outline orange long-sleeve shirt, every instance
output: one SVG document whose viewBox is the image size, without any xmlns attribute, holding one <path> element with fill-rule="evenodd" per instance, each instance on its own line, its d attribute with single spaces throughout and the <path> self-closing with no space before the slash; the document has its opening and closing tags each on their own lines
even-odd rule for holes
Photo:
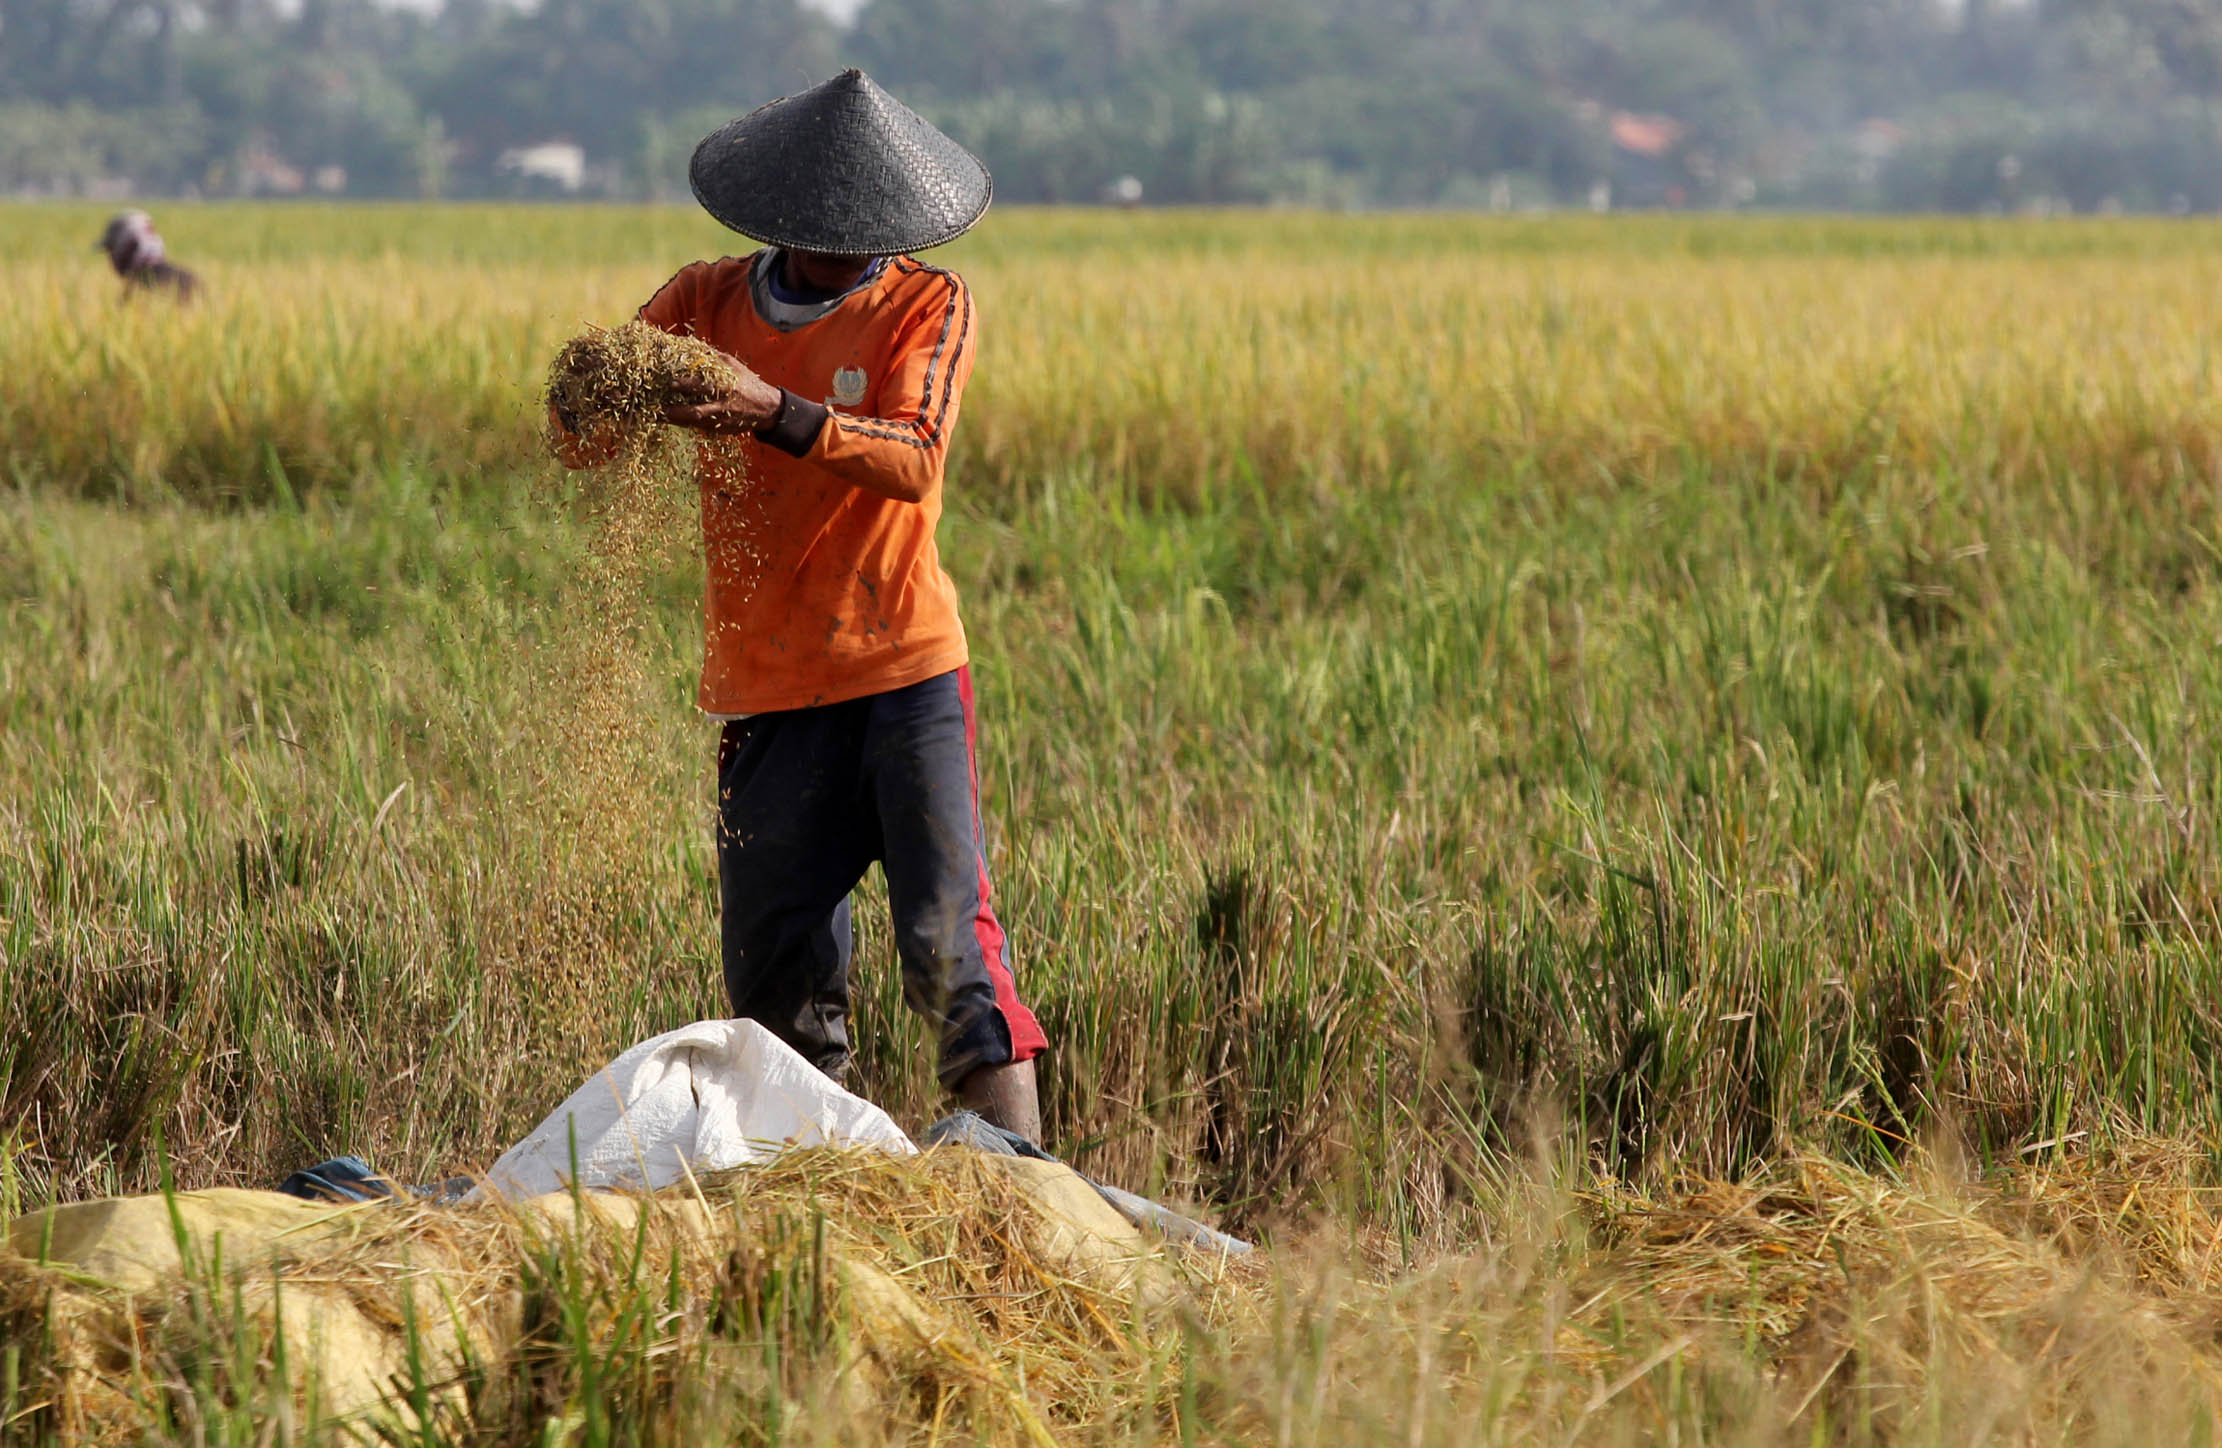
<svg viewBox="0 0 2222 1448">
<path fill-rule="evenodd" d="M 973 362 L 976 317 L 969 290 L 956 274 L 898 257 L 818 319 L 785 330 L 763 314 L 749 283 L 758 255 L 686 266 L 639 311 L 642 319 L 667 331 L 700 337 L 791 395 L 778 423 L 739 446 L 746 474 L 734 477 L 711 448 L 697 454 L 706 567 L 705 650 L 697 703 L 712 715 L 752 714 L 838 702 L 913 684 L 968 662 L 954 585 L 940 566 L 935 541 L 946 452 Z"/>
</svg>

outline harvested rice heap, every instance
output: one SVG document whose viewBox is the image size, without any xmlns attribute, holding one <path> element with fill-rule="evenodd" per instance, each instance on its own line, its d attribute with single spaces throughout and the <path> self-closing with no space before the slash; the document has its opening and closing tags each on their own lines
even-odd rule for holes
<svg viewBox="0 0 2222 1448">
<path fill-rule="evenodd" d="M 756 1419 L 783 1402 L 806 1401 L 840 1421 L 933 1418 L 952 1442 L 1051 1443 L 1050 1423 L 1104 1419 L 1127 1382 L 1177 1350 L 1176 1307 L 1210 1318 L 1210 1287 L 1240 1270 L 1218 1260 L 1161 1254 L 1065 1167 L 950 1148 L 908 1159 L 816 1148 L 650 1197 L 584 1192 L 477 1206 L 323 1206 L 263 1192 L 213 1191 L 110 1200 L 0 1221 L 0 1340 L 29 1345 L 9 1372 L 32 1428 L 72 1442 L 125 1443 L 159 1435 L 162 1382 L 188 1383 L 213 1354 L 234 1374 L 226 1392 L 275 1406 L 312 1387 L 321 1413 L 364 1415 L 365 1438 L 548 1441 L 577 1429 L 565 1408 L 592 1383 L 613 1412 L 662 1412 L 682 1389 L 713 1390 L 702 1417 Z"/>
<path fill-rule="evenodd" d="M 614 328 L 591 327 L 565 344 L 551 366 L 546 395 L 550 407 L 586 432 L 613 428 L 623 440 L 659 425 L 664 407 L 700 398 L 729 369 L 722 353 L 699 339 L 674 335 L 634 318 Z"/>
<path fill-rule="evenodd" d="M 2222 1407 L 2222 1210 L 2203 1151 L 2156 1145 L 1967 1181 L 1953 1165 L 1911 1157 L 1882 1174 L 1796 1153 L 1734 1182 L 1693 1181 L 1655 1198 L 1609 1186 L 1571 1205 L 1552 1183 L 1529 1180 L 1491 1206 L 1501 1236 L 1429 1266 L 1368 1272 L 1332 1234 L 1314 1259 L 1214 1259 L 1158 1249 L 1062 1167 L 942 1147 L 910 1158 L 812 1148 L 648 1197 L 582 1192 L 486 1206 L 321 1206 L 263 1193 L 208 1191 L 77 1204 L 0 1225 L 0 1440 L 116 1444 L 180 1440 L 221 1411 L 233 1442 L 301 1432 L 308 1382 L 320 1413 L 359 1413 L 360 1441 L 583 1442 L 619 1438 L 608 1423 L 641 1424 L 632 1441 L 851 1444 L 1309 1443 L 1650 1442 L 1692 1408 L 1719 1415 L 1726 1443 L 2207 1443 Z"/>
</svg>

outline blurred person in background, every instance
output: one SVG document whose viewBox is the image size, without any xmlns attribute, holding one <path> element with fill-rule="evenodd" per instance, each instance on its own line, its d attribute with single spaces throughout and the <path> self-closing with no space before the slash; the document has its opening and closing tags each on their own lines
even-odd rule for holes
<svg viewBox="0 0 2222 1448">
<path fill-rule="evenodd" d="M 686 265 L 639 310 L 649 325 L 706 341 L 729 358 L 728 373 L 664 415 L 672 424 L 739 443 L 739 470 L 705 447 L 699 465 L 706 564 L 705 651 L 697 706 L 722 723 L 718 768 L 721 939 L 726 986 L 736 1016 L 758 1021 L 839 1082 L 849 1070 L 850 895 L 875 860 L 885 874 L 906 1003 L 936 1030 L 940 1083 L 995 1125 L 1039 1143 L 1042 1132 L 1034 1069 L 1047 1037 L 1017 992 L 1004 931 L 992 910 L 978 795 L 972 679 L 955 590 L 935 550 L 945 459 L 975 355 L 974 299 L 960 277 L 908 255 L 962 235 L 987 210 L 993 185 L 982 163 L 855 69 L 733 121 L 701 142 L 689 167 L 696 198 L 723 225 L 766 245 L 748 256 Z M 565 462 L 588 467 L 610 449 L 555 417 Z"/>
<path fill-rule="evenodd" d="M 181 301 L 190 300 L 198 289 L 198 280 L 193 273 L 167 260 L 166 246 L 146 211 L 133 209 L 121 212 L 111 218 L 95 247 L 105 251 L 113 268 L 126 284 L 127 294 L 134 289 L 171 292 Z"/>
</svg>

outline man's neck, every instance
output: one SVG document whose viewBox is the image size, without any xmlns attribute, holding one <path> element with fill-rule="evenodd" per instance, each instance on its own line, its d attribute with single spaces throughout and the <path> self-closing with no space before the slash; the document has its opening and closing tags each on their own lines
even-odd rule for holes
<svg viewBox="0 0 2222 1448">
<path fill-rule="evenodd" d="M 842 258 L 806 255 L 791 251 L 782 251 L 779 272 L 780 290 L 793 300 L 808 303 L 827 301 L 845 294 L 861 283 L 873 270 L 874 260 L 869 258 Z"/>
</svg>

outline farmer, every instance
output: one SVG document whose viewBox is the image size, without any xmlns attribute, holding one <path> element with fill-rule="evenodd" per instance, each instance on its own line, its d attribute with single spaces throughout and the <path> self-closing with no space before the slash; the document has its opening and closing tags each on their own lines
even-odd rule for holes
<svg viewBox="0 0 2222 1448">
<path fill-rule="evenodd" d="M 110 219 L 94 248 L 105 251 L 113 268 L 129 288 L 173 291 L 180 301 L 190 300 L 199 285 L 193 273 L 166 260 L 166 246 L 146 211 L 133 209 L 120 212 Z"/>
<path fill-rule="evenodd" d="M 713 218 L 766 246 L 743 258 L 688 264 L 639 310 L 650 325 L 704 339 L 731 359 L 728 374 L 664 416 L 708 438 L 739 439 L 740 476 L 705 446 L 699 468 L 706 563 L 706 645 L 697 703 L 723 726 L 718 756 L 723 967 L 733 1011 L 766 1026 L 838 1081 L 847 1071 L 851 893 L 874 860 L 884 869 L 907 1002 L 938 1030 L 940 1081 L 997 1126 L 1041 1140 L 1034 1061 L 1047 1039 L 1017 992 L 1003 929 L 992 910 L 978 795 L 973 690 L 955 592 L 935 550 L 945 458 L 975 357 L 976 312 L 964 281 L 907 255 L 965 233 L 988 208 L 992 185 L 982 163 L 855 69 L 733 121 L 701 142 L 690 165 L 694 194 Z M 609 441 L 578 437 L 556 419 L 566 463 L 587 466 L 609 455 Z"/>
</svg>

